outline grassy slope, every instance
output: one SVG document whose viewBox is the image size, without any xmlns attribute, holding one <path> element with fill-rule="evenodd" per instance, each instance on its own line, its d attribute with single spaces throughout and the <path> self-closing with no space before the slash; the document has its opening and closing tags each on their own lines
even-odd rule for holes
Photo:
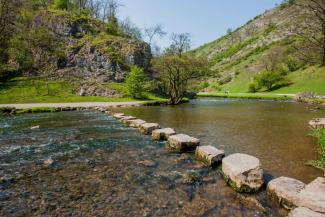
<svg viewBox="0 0 325 217">
<path fill-rule="evenodd" d="M 73 93 L 73 87 L 69 84 L 65 82 L 61 81 L 49 81 L 49 93 L 48 95 L 45 81 L 34 78 L 15 78 L 4 84 L 0 84 L 0 104 L 15 103 L 28 103 L 65 102 L 114 102 L 131 101 L 135 101 L 135 99 L 129 98 L 110 98 L 91 96 L 93 97 L 82 97 L 77 95 Z M 149 95 L 148 100 L 159 100 L 159 98 Z M 117 88 L 115 83 L 112 88 Z"/>
</svg>

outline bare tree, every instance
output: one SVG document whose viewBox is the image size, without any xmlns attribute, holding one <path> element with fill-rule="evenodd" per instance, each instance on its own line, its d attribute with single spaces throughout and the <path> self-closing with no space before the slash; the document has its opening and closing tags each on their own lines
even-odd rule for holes
<svg viewBox="0 0 325 217">
<path fill-rule="evenodd" d="M 263 56 L 262 61 L 263 64 L 266 71 L 272 72 L 276 71 L 277 68 L 279 63 L 279 56 L 277 52 L 275 51 L 273 51 Z"/>
<path fill-rule="evenodd" d="M 145 28 L 144 33 L 145 31 L 145 35 L 148 39 L 148 42 L 150 46 L 152 45 L 153 41 L 156 36 L 160 38 L 161 38 L 167 34 L 163 29 L 163 26 L 161 24 L 157 24 L 157 25 L 151 27 Z"/>
<path fill-rule="evenodd" d="M 322 66 L 325 66 L 325 0 L 310 0 L 306 1 L 300 1 L 294 4 L 298 6 L 299 11 L 298 16 L 301 20 L 299 29 L 296 33 L 302 40 L 301 46 L 297 49 L 303 58 L 309 62 L 320 62 Z"/>
<path fill-rule="evenodd" d="M 190 50 L 191 45 L 190 34 L 188 33 L 177 34 L 173 33 L 171 37 L 172 43 L 170 47 L 168 48 L 166 52 L 170 54 L 174 54 L 180 56 L 181 56 L 186 52 Z"/>
</svg>

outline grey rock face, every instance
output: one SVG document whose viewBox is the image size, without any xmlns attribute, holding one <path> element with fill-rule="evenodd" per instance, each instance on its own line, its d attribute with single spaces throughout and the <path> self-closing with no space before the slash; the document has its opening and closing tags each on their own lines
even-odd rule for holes
<svg viewBox="0 0 325 217">
<path fill-rule="evenodd" d="M 250 193 L 259 191 L 262 186 L 264 182 L 263 177 L 263 172 L 260 161 L 255 157 L 245 154 L 237 153 L 224 158 L 222 161 L 222 171 L 224 175 L 226 180 L 236 191 L 241 192 L 245 192 Z"/>
</svg>

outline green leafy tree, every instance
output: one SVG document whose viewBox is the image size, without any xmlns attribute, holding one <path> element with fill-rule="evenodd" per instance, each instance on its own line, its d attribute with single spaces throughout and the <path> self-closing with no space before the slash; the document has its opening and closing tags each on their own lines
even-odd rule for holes
<svg viewBox="0 0 325 217">
<path fill-rule="evenodd" d="M 261 89 L 264 88 L 268 91 L 284 86 L 288 85 L 291 83 L 286 77 L 286 73 L 281 72 L 277 72 L 265 71 L 260 74 L 256 76 L 255 75 L 254 81 L 249 88 L 249 91 L 252 92 L 256 92 Z"/>
<path fill-rule="evenodd" d="M 141 68 L 137 66 L 133 66 L 131 69 L 130 73 L 126 76 L 125 85 L 126 83 L 126 88 L 128 95 L 136 99 L 140 99 L 145 97 L 145 93 L 149 90 L 149 85 L 148 80 L 143 68 Z"/>
<path fill-rule="evenodd" d="M 111 16 L 108 18 L 107 31 L 108 34 L 117 35 L 119 34 L 119 26 L 117 18 L 115 16 Z"/>
<path fill-rule="evenodd" d="M 53 5 L 53 6 L 55 9 L 68 10 L 69 6 L 69 0 L 54 0 Z"/>
</svg>

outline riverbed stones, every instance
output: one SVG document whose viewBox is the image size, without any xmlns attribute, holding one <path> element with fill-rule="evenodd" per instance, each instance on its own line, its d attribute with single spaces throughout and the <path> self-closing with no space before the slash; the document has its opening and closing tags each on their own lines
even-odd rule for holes
<svg viewBox="0 0 325 217">
<path fill-rule="evenodd" d="M 325 217 L 325 214 L 323 213 L 321 213 L 315 212 L 307 208 L 303 207 L 299 207 L 297 208 L 296 208 L 289 213 L 288 217 Z"/>
<path fill-rule="evenodd" d="M 168 138 L 168 148 L 170 151 L 179 152 L 184 152 L 193 151 L 197 148 L 196 147 L 200 145 L 200 140 L 196 138 L 188 136 L 189 135 L 183 134 L 175 134 L 177 135 L 173 135 Z"/>
<path fill-rule="evenodd" d="M 226 182 L 238 192 L 253 193 L 259 191 L 262 186 L 264 182 L 263 177 L 263 171 L 261 167 L 261 164 L 258 158 L 246 154 L 236 153 L 238 154 L 233 154 L 222 159 L 222 171 Z"/>
<path fill-rule="evenodd" d="M 318 212 L 325 213 L 325 178 L 323 177 L 319 177 L 307 185 L 306 186 L 299 194 L 298 206 L 301 207 L 305 207 L 313 211 Z"/>
<path fill-rule="evenodd" d="M 280 204 L 284 207 L 288 209 L 292 209 L 292 208 L 296 207 L 299 199 L 299 195 L 300 191 L 304 189 L 306 185 L 302 182 L 298 180 L 292 178 L 284 177 L 281 177 L 274 179 L 268 183 L 267 189 L 267 193 L 273 198 L 277 199 Z"/>
<path fill-rule="evenodd" d="M 214 167 L 215 166 L 219 165 L 222 161 L 222 160 L 225 156 L 225 152 L 222 150 L 220 150 L 212 146 L 198 146 L 196 149 L 195 153 L 195 157 L 197 161 L 200 161 L 204 163 L 205 165 Z"/>
<path fill-rule="evenodd" d="M 145 124 L 141 124 L 139 128 L 140 132 L 143 134 L 148 135 L 152 134 L 152 130 L 153 131 L 160 128 L 159 124 L 157 123 L 143 123 Z"/>
<path fill-rule="evenodd" d="M 312 119 L 309 123 L 309 125 L 313 128 L 317 129 L 321 128 L 325 128 L 325 118 L 314 118 L 316 119 Z"/>
<path fill-rule="evenodd" d="M 165 128 L 163 129 L 158 129 L 153 131 L 152 134 L 152 138 L 155 140 L 168 140 L 169 137 L 176 134 L 175 130 L 171 128 Z"/>
<path fill-rule="evenodd" d="M 124 113 L 116 113 L 112 116 L 115 118 L 120 119 L 126 116 L 125 115 Z"/>
<path fill-rule="evenodd" d="M 141 125 L 147 122 L 141 119 L 135 119 L 133 120 L 128 120 L 126 124 L 131 127 L 135 128 L 139 128 L 140 126 Z"/>
</svg>

